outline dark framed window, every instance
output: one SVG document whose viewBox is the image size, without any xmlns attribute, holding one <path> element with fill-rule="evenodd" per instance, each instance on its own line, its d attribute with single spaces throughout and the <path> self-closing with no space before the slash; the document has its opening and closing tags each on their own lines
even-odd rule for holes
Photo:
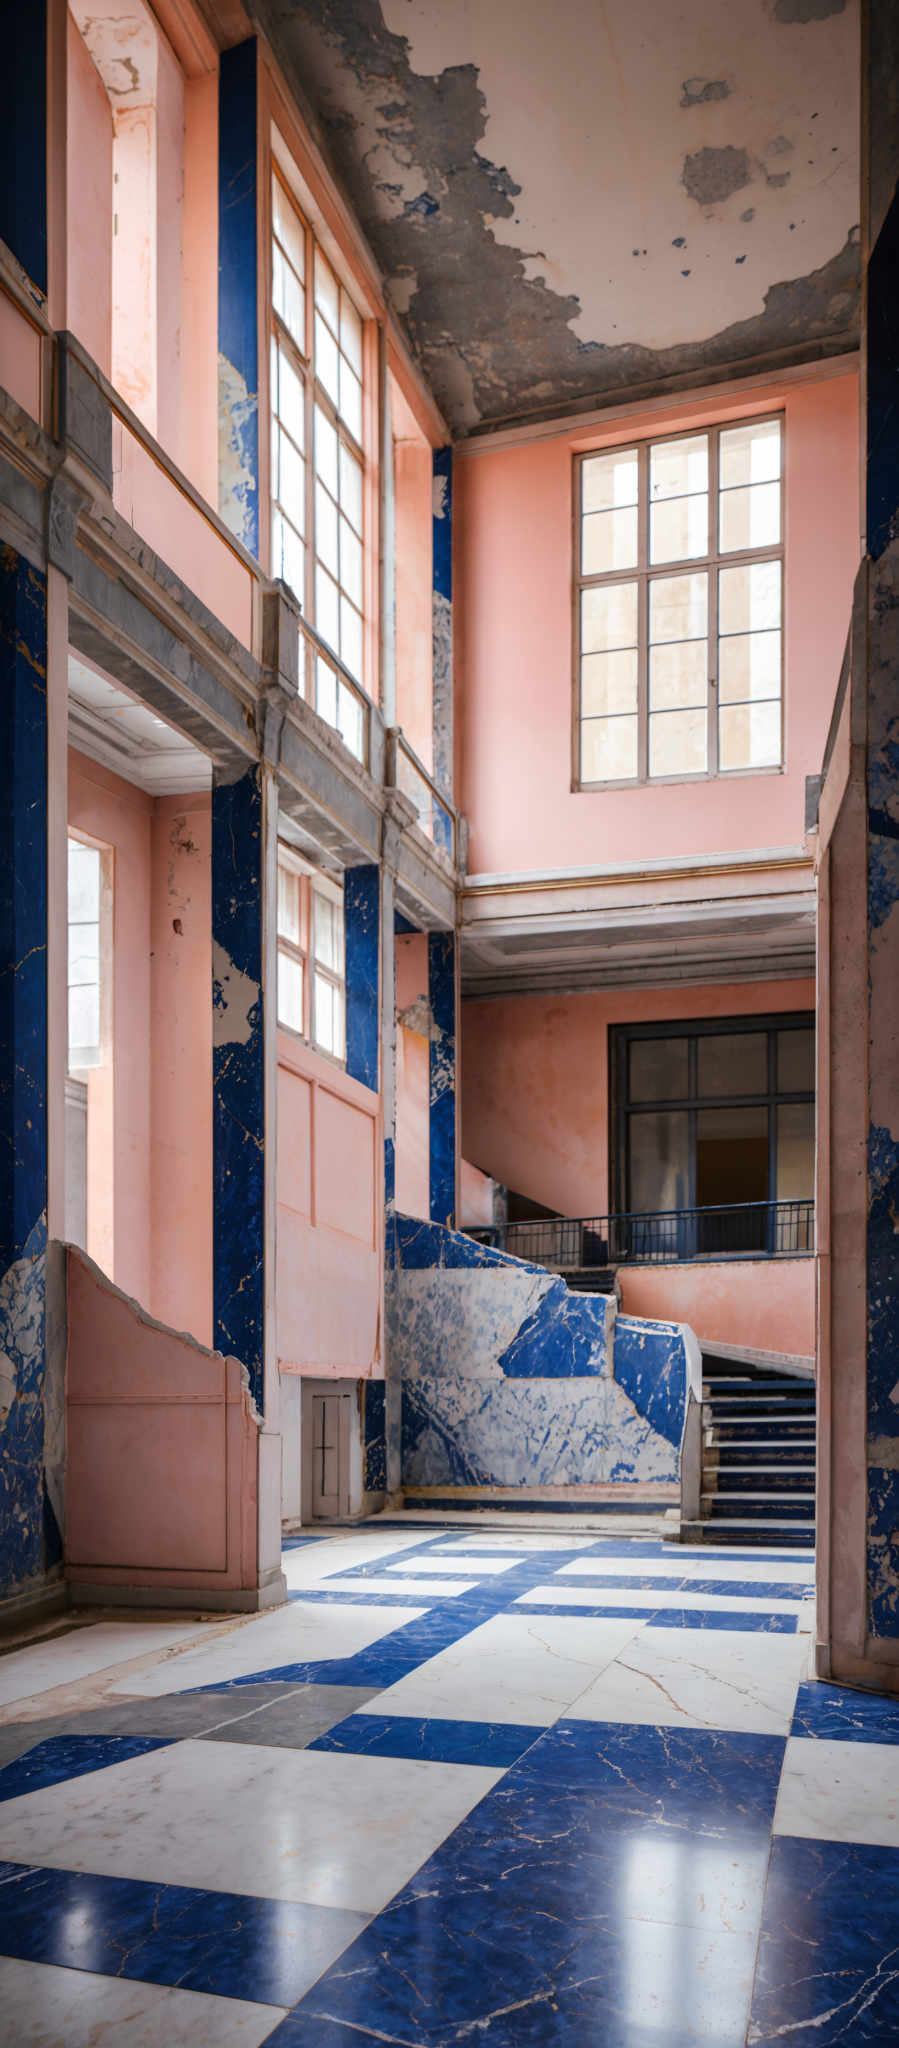
<svg viewBox="0 0 899 2048">
<path fill-rule="evenodd" d="M 771 1016 L 614 1027 L 611 1034 L 615 1208 L 621 1215 L 682 1217 L 683 1256 L 731 1252 L 802 1251 L 812 1249 L 815 1145 L 814 1020 L 810 1012 Z"/>
<path fill-rule="evenodd" d="M 574 787 L 583 788 L 780 768 L 783 758 L 783 421 L 777 414 L 576 456 L 575 460 Z"/>
</svg>

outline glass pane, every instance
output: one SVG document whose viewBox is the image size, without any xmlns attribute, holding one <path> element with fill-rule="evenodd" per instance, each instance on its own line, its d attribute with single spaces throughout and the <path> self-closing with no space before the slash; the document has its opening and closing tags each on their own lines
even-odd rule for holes
<svg viewBox="0 0 899 2048">
<path fill-rule="evenodd" d="M 99 985 L 71 986 L 68 995 L 68 1025 L 69 1067 L 76 1068 L 97 1064 L 100 1044 L 99 999 Z"/>
<path fill-rule="evenodd" d="M 337 1055 L 337 1043 L 336 990 L 323 976 L 316 972 L 313 981 L 313 1039 L 324 1051 Z"/>
<path fill-rule="evenodd" d="M 349 430 L 360 445 L 362 440 L 362 385 L 343 357 L 340 358 L 340 412 Z"/>
<path fill-rule="evenodd" d="M 70 923 L 96 921 L 99 916 L 100 855 L 98 848 L 86 846 L 76 840 L 68 839 L 68 915 Z"/>
<path fill-rule="evenodd" d="M 305 566 L 305 552 L 303 542 L 289 521 L 277 509 L 273 514 L 273 527 L 272 566 L 274 575 L 282 578 L 302 602 L 304 598 Z"/>
<path fill-rule="evenodd" d="M 780 509 L 781 497 L 780 482 L 723 492 L 720 498 L 720 549 L 723 553 L 778 544 L 780 538 Z"/>
<path fill-rule="evenodd" d="M 708 498 L 702 495 L 662 501 L 650 507 L 650 562 L 654 564 L 703 556 L 708 553 Z"/>
<path fill-rule="evenodd" d="M 781 563 L 774 561 L 719 570 L 719 629 L 722 635 L 779 628 L 781 623 Z"/>
<path fill-rule="evenodd" d="M 342 587 L 357 607 L 361 609 L 363 574 L 361 543 L 346 520 L 341 515 L 340 524 L 340 579 Z"/>
<path fill-rule="evenodd" d="M 759 698 L 779 697 L 781 685 L 781 637 L 779 631 L 724 637 L 719 644 L 719 693 L 723 702 Z"/>
<path fill-rule="evenodd" d="M 753 1106 L 704 1109 L 697 1112 L 696 1164 L 696 1202 L 699 1207 L 766 1202 L 768 1193 L 768 1110 L 764 1104 Z M 752 1248 L 752 1225 L 748 1222 L 745 1248 Z M 762 1211 L 761 1223 L 764 1228 L 765 1217 Z M 757 1248 L 763 1248 L 764 1237 Z"/>
<path fill-rule="evenodd" d="M 300 219 L 278 179 L 273 176 L 272 185 L 272 203 L 274 232 L 288 255 L 292 264 L 300 279 L 305 278 L 305 233 Z"/>
<path fill-rule="evenodd" d="M 303 381 L 294 368 L 286 351 L 279 347 L 276 351 L 277 371 L 277 386 L 276 409 L 281 420 L 295 443 L 302 449 L 305 443 L 304 396 Z"/>
<path fill-rule="evenodd" d="M 614 569 L 631 568 L 637 565 L 637 507 L 630 507 L 587 515 L 582 522 L 582 571 L 584 575 L 600 574 Z"/>
<path fill-rule="evenodd" d="M 628 1118 L 629 1140 L 629 1208 L 634 1211 L 654 1211 L 680 1209 L 689 1204 L 688 1136 L 688 1116 L 686 1111 L 654 1110 L 633 1115 Z"/>
<path fill-rule="evenodd" d="M 278 892 L 277 925 L 278 935 L 289 939 L 299 946 L 300 940 L 300 879 L 298 875 L 280 865 L 278 871 Z"/>
<path fill-rule="evenodd" d="M 621 713 L 635 712 L 637 707 L 637 650 L 627 649 L 604 654 L 594 654 L 583 656 L 581 664 L 581 712 L 584 717 Z"/>
<path fill-rule="evenodd" d="M 339 652 L 339 600 L 337 586 L 321 565 L 317 565 L 315 583 L 315 625 L 322 637 L 335 652 Z"/>
<path fill-rule="evenodd" d="M 581 728 L 581 781 L 589 782 L 635 778 L 638 771 L 638 733 L 636 717 L 613 717 L 585 720 Z"/>
<path fill-rule="evenodd" d="M 78 923 L 69 925 L 68 936 L 68 988 L 99 984 L 99 923 Z"/>
<path fill-rule="evenodd" d="M 702 640 L 663 644 L 650 649 L 649 684 L 650 706 L 652 710 L 689 706 L 706 706 L 708 690 L 707 667 L 707 642 Z"/>
<path fill-rule="evenodd" d="M 315 255 L 315 305 L 324 313 L 335 336 L 338 331 L 338 286 L 336 278 L 320 249 L 316 246 Z"/>
<path fill-rule="evenodd" d="M 637 646 L 637 583 L 631 582 L 607 586 L 595 587 L 581 592 L 582 653 Z"/>
<path fill-rule="evenodd" d="M 767 1032 L 754 1031 L 698 1037 L 698 1093 L 700 1097 L 725 1095 L 738 1096 L 768 1093 Z"/>
<path fill-rule="evenodd" d="M 705 493 L 708 488 L 708 437 L 700 434 L 652 444 L 650 451 L 650 500 L 679 497 L 693 493 Z"/>
<path fill-rule="evenodd" d="M 354 677 L 361 680 L 363 661 L 363 636 L 361 616 L 349 600 L 342 595 L 340 602 L 340 639 L 339 652 L 344 663 Z"/>
<path fill-rule="evenodd" d="M 338 688 L 338 729 L 346 745 L 357 759 L 362 760 L 364 748 L 364 736 L 362 707 L 359 701 L 344 683 L 340 682 Z"/>
<path fill-rule="evenodd" d="M 812 1199 L 815 1192 L 815 1109 L 813 1103 L 799 1104 L 781 1104 L 777 1111 L 777 1200 L 784 1201 Z M 798 1250 L 806 1247 L 797 1245 Z"/>
<path fill-rule="evenodd" d="M 362 371 L 362 320 L 344 290 L 340 296 L 340 343 L 342 351 L 357 374 L 361 379 Z"/>
<path fill-rule="evenodd" d="M 681 641 L 702 636 L 707 632 L 708 575 L 704 572 L 675 577 L 655 578 L 650 584 L 650 642 Z"/>
<path fill-rule="evenodd" d="M 722 706 L 719 712 L 719 765 L 723 770 L 780 765 L 781 759 L 781 709 L 779 700 L 768 702 Z"/>
<path fill-rule="evenodd" d="M 636 506 L 638 494 L 638 461 L 636 448 L 588 457 L 582 464 L 582 509 L 585 514 L 625 506 Z"/>
<path fill-rule="evenodd" d="M 329 663 L 319 655 L 316 660 L 316 709 L 321 717 L 333 727 L 337 725 L 337 675 Z"/>
<path fill-rule="evenodd" d="M 807 1091 L 815 1092 L 815 1034 L 812 1028 L 797 1028 L 790 1030 L 783 1030 L 777 1033 L 777 1083 L 779 1091 L 786 1093 Z"/>
<path fill-rule="evenodd" d="M 339 449 L 339 488 L 341 509 L 346 514 L 357 533 L 362 534 L 362 467 L 358 460 L 342 442 Z"/>
<path fill-rule="evenodd" d="M 779 479 L 781 468 L 781 428 L 778 419 L 760 423 L 736 426 L 722 431 L 719 444 L 720 466 L 720 483 L 722 489 Z"/>
<path fill-rule="evenodd" d="M 302 534 L 305 526 L 305 465 L 303 459 L 287 435 L 276 429 L 273 435 L 273 448 L 277 458 L 278 468 L 276 483 L 276 494 L 297 530 Z"/>
<path fill-rule="evenodd" d="M 649 722 L 649 771 L 651 776 L 673 776 L 704 772 L 707 764 L 707 714 L 704 707 L 697 710 L 675 711 L 651 715 Z"/>
<path fill-rule="evenodd" d="M 339 397 L 339 357 L 337 345 L 321 316 L 317 311 L 315 319 L 315 373 L 334 404 L 337 405 Z"/>
<path fill-rule="evenodd" d="M 338 957 L 338 909 L 336 903 L 313 886 L 312 896 L 313 910 L 313 939 L 315 960 L 335 971 L 340 971 L 342 964 Z"/>
<path fill-rule="evenodd" d="M 631 1040 L 629 1047 L 629 1100 L 649 1102 L 668 1101 L 686 1098 L 689 1092 L 689 1043 L 686 1037 L 660 1038 Z"/>
<path fill-rule="evenodd" d="M 315 449 L 316 471 L 336 500 L 338 488 L 338 437 L 334 427 L 320 407 L 315 408 Z"/>
<path fill-rule="evenodd" d="M 273 249 L 273 306 L 301 351 L 305 354 L 305 300 L 303 288 L 276 245 Z"/>
<path fill-rule="evenodd" d="M 303 967 L 302 962 L 279 950 L 278 959 L 278 1022 L 300 1034 L 303 1029 Z"/>
<path fill-rule="evenodd" d="M 338 542 L 338 519 L 337 508 L 329 494 L 320 482 L 316 484 L 315 500 L 316 520 L 315 536 L 317 555 L 336 580 L 339 567 Z"/>
</svg>

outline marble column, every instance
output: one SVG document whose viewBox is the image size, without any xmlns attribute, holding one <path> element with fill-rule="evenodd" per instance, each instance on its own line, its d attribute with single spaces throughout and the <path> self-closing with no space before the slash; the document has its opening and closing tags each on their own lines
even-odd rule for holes
<svg viewBox="0 0 899 2048">
<path fill-rule="evenodd" d="M 43 298 L 48 290 L 47 211 L 47 50 L 48 28 L 47 0 L 32 0 L 32 5 L 7 7 L 4 16 L 4 63 L 11 88 L 4 100 L 4 117 L 0 127 L 0 236 Z"/>
<path fill-rule="evenodd" d="M 47 1127 L 47 962 L 48 940 L 47 861 L 48 832 L 47 578 L 9 546 L 0 547 L 0 1510 L 0 1599 L 36 1591 L 48 1569 L 59 1561 L 62 1542 L 45 1483 L 46 1300 L 48 1168 Z"/>
<path fill-rule="evenodd" d="M 218 341 L 219 513 L 231 530 L 255 558 L 260 552 L 258 290 L 257 209 L 258 204 L 257 43 L 253 37 L 221 53 L 219 75 L 219 276 Z"/>
<path fill-rule="evenodd" d="M 452 447 L 447 446 L 433 452 L 433 576 L 432 603 L 433 713 L 433 750 L 434 776 L 439 788 L 452 799 L 454 786 L 452 541 L 453 497 Z M 435 838 L 450 851 L 451 827 L 439 812 L 435 820 Z"/>
<path fill-rule="evenodd" d="M 346 1068 L 348 1075 L 374 1091 L 378 1090 L 380 1022 L 379 1002 L 380 874 L 377 864 L 369 864 L 346 870 L 344 881 L 346 1004 Z"/>
<path fill-rule="evenodd" d="M 428 935 L 428 988 L 431 1028 L 429 1055 L 429 1151 L 430 1221 L 451 1226 L 455 1223 L 457 1166 L 456 1153 L 457 977 L 457 941 L 454 932 L 433 932 Z"/>
<path fill-rule="evenodd" d="M 213 1082 L 213 1323 L 215 1347 L 235 1356 L 246 1366 L 257 1408 L 264 1410 L 266 1239 L 264 912 L 263 881 L 266 845 L 264 769 L 251 764 L 231 780 L 215 771 L 212 795 Z"/>
</svg>

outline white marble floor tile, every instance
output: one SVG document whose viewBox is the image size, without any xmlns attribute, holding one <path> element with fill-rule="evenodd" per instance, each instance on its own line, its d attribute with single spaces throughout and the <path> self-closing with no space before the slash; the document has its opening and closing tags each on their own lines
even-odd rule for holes
<svg viewBox="0 0 899 2048">
<path fill-rule="evenodd" d="M 386 1569 L 390 1572 L 399 1575 L 413 1572 L 417 1575 L 446 1574 L 458 1572 L 460 1568 L 484 1578 L 513 1569 L 516 1560 L 514 1556 L 498 1558 L 478 1555 L 467 1550 L 453 1556 L 428 1553 L 388 1565 Z"/>
<path fill-rule="evenodd" d="M 282 1556 L 282 1566 L 288 1586 L 292 1590 L 307 1585 L 315 1585 L 325 1578 L 360 1565 L 380 1563 L 414 1549 L 430 1539 L 427 1531 L 418 1530 L 414 1533 L 366 1532 L 354 1535 L 319 1538 L 294 1550 L 285 1550 Z"/>
<path fill-rule="evenodd" d="M 377 1696 L 363 1712 L 541 1726 L 548 1726 L 570 1709 L 572 1703 L 645 1624 L 630 1619 L 503 1614 L 494 1617 Z"/>
<path fill-rule="evenodd" d="M 303 1662 L 314 1662 L 351 1656 L 406 1622 L 417 1619 L 424 1610 L 412 1606 L 380 1608 L 343 1602 L 328 1603 L 297 1600 L 272 1613 L 258 1617 L 231 1632 L 122 1681 L 115 1692 L 154 1697 L 209 1686 Z"/>
<path fill-rule="evenodd" d="M 639 1552 L 633 1555 L 604 1557 L 599 1553 L 576 1559 L 559 1567 L 557 1578 L 604 1575 L 635 1577 L 649 1576 L 671 1578 L 682 1580 L 690 1576 L 693 1569 L 692 1562 L 686 1562 L 677 1556 L 651 1557 L 640 1556 Z"/>
<path fill-rule="evenodd" d="M 895 1847 L 899 1846 L 899 1747 L 883 1744 L 822 1739 L 792 1738 L 787 1745 L 774 1821 L 774 1832 L 783 1835 Z"/>
<path fill-rule="evenodd" d="M 517 1598 L 515 1605 L 569 1605 L 640 1608 L 651 1610 L 672 1609 L 791 1614 L 796 1618 L 799 1602 L 783 1598 L 756 1598 L 720 1593 L 708 1595 L 676 1587 L 669 1589 L 581 1587 L 575 1584 L 561 1588 L 558 1578 L 552 1583 L 528 1590 Z"/>
<path fill-rule="evenodd" d="M 216 1742 L 186 1741 L 0 1804 L 0 1859 L 372 1912 L 378 1911 L 503 1774 L 480 1767 Z"/>
<path fill-rule="evenodd" d="M 0 1956 L 0 2048 L 126 2048 L 210 2048 L 258 2048 L 284 2016 L 285 2009 L 176 1988 L 126 1980 Z"/>
<path fill-rule="evenodd" d="M 386 1573 L 351 1579 L 324 1579 L 314 1588 L 299 1588 L 300 1593 L 307 1590 L 322 1596 L 333 1593 L 348 1601 L 351 1595 L 370 1597 L 386 1594 L 395 1597 L 406 1596 L 411 1600 L 427 1599 L 431 1601 L 463 1595 L 476 1589 L 477 1582 L 471 1579 L 427 1578 L 418 1575 L 400 1580 L 391 1577 Z"/>
<path fill-rule="evenodd" d="M 194 1620 L 182 1623 L 108 1622 L 77 1628 L 64 1635 L 17 1651 L 0 1659 L 0 1707 L 41 1692 L 88 1677 L 156 1649 L 161 1652 L 175 1644 L 202 1636 L 217 1625 Z"/>
<path fill-rule="evenodd" d="M 579 1558 L 559 1567 L 558 1577 L 605 1574 L 610 1575 L 668 1577 L 675 1579 L 699 1578 L 704 1581 L 755 1582 L 806 1585 L 814 1582 L 814 1565 L 791 1562 L 782 1564 L 767 1559 L 759 1560 L 756 1552 L 752 1557 L 728 1555 L 725 1559 L 713 1553 L 688 1553 L 649 1559 L 638 1556 L 602 1558 L 598 1553 L 589 1558 Z"/>
<path fill-rule="evenodd" d="M 568 1709 L 570 1718 L 664 1726 L 677 1726 L 786 1735 L 791 1722 L 798 1685 L 807 1657 L 807 1644 L 796 1636 L 749 1631 L 653 1629 L 645 1628 Z"/>
<path fill-rule="evenodd" d="M 598 1539 L 594 1535 L 580 1536 L 574 1535 L 538 1534 L 527 1531 L 497 1531 L 483 1529 L 476 1535 L 460 1535 L 447 1542 L 446 1551 L 471 1548 L 475 1550 L 537 1552 L 567 1551 L 593 1547 Z"/>
</svg>

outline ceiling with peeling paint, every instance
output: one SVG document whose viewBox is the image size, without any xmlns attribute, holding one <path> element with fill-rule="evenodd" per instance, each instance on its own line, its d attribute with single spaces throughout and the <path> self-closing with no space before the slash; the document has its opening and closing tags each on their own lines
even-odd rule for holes
<svg viewBox="0 0 899 2048">
<path fill-rule="evenodd" d="M 528 0 L 258 0 L 251 10 L 268 33 L 298 94 L 309 106 L 387 279 L 389 295 L 433 391 L 456 436 L 653 392 L 680 378 L 695 381 L 834 353 L 856 344 L 858 280 L 858 0 L 556 0 L 551 7 Z"/>
</svg>

